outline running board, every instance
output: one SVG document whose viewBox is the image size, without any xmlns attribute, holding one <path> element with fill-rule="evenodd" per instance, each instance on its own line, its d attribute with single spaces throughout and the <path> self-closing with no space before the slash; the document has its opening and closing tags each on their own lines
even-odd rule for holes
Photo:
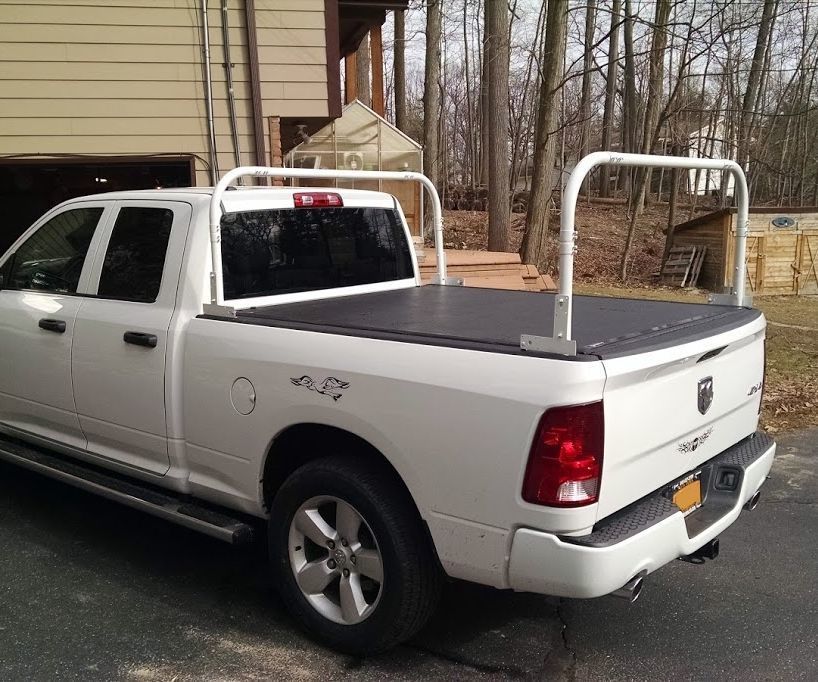
<svg viewBox="0 0 818 682">
<path fill-rule="evenodd" d="M 181 497 L 176 497 L 171 493 L 131 479 L 58 455 L 0 434 L 0 459 L 22 467 L 149 514 L 235 545 L 246 545 L 253 541 L 254 533 L 253 527 L 248 523 L 204 504 Z"/>
</svg>

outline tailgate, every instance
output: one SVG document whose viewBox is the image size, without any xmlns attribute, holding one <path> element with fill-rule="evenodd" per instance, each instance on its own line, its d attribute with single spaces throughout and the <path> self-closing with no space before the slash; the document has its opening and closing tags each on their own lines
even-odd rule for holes
<svg viewBox="0 0 818 682">
<path fill-rule="evenodd" d="M 605 425 L 605 446 L 598 518 L 602 518 L 678 479 L 756 430 L 764 368 L 764 338 L 766 321 L 760 316 L 742 327 L 698 341 L 663 350 L 603 361 L 607 377 L 604 393 Z"/>
</svg>

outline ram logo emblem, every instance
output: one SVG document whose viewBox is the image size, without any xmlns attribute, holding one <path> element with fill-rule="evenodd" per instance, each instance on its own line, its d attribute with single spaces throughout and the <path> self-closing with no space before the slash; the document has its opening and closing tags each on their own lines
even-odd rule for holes
<svg viewBox="0 0 818 682">
<path fill-rule="evenodd" d="M 703 415 L 707 413 L 711 406 L 713 399 L 714 390 L 713 389 L 713 378 L 712 377 L 705 377 L 698 382 L 698 410 Z"/>
</svg>

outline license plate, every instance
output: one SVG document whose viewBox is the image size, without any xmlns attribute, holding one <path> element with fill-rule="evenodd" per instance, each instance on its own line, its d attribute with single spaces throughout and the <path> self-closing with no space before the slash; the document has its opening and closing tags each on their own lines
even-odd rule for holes
<svg viewBox="0 0 818 682">
<path fill-rule="evenodd" d="M 672 486 L 673 495 L 672 500 L 675 505 L 686 515 L 701 507 L 702 503 L 700 472 L 696 472 L 682 480 Z"/>
</svg>

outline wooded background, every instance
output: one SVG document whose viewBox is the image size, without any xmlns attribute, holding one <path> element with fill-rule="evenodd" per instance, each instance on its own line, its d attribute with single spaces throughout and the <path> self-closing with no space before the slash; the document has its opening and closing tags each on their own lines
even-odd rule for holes
<svg viewBox="0 0 818 682">
<path fill-rule="evenodd" d="M 415 0 L 384 29 L 387 117 L 425 146 L 424 170 L 444 194 L 453 195 L 466 207 L 489 210 L 488 249 L 508 249 L 511 209 L 527 212 L 521 256 L 546 272 L 554 269 L 556 235 L 549 228 L 558 207 L 561 181 L 581 156 L 595 150 L 734 158 L 746 167 L 752 204 L 776 206 L 818 205 L 818 185 L 816 65 L 818 50 L 818 0 L 447 0 Z M 595 172 L 585 190 L 589 196 L 625 198 L 631 225 L 625 243 L 610 246 L 620 252 L 622 280 L 627 277 L 635 222 L 645 202 L 667 201 L 669 230 L 703 205 L 718 207 L 731 203 L 727 180 L 672 172 L 618 169 Z"/>
</svg>

